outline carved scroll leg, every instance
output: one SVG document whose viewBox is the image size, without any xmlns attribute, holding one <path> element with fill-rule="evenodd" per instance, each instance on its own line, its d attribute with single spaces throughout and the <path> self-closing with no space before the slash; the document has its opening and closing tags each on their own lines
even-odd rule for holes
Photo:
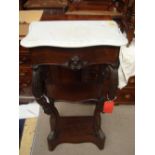
<svg viewBox="0 0 155 155">
<path fill-rule="evenodd" d="M 44 91 L 43 80 L 41 76 L 41 66 L 37 65 L 35 65 L 33 66 L 33 70 L 32 85 L 32 92 L 37 102 L 41 105 L 43 109 L 46 114 L 51 114 L 50 104 L 48 103 L 46 98 L 44 94 Z"/>
<path fill-rule="evenodd" d="M 97 103 L 96 106 L 94 114 L 94 128 L 96 140 L 96 143 L 95 143 L 98 147 L 99 149 L 103 149 L 104 147 L 105 139 L 105 135 L 102 130 L 101 128 L 101 124 L 100 109 L 101 103 Z"/>
<path fill-rule="evenodd" d="M 50 99 L 50 106 L 52 110 L 52 112 L 50 118 L 50 123 L 51 131 L 48 136 L 47 141 L 48 139 L 48 144 L 49 150 L 54 150 L 54 149 L 57 145 L 59 143 L 57 138 L 59 133 L 58 126 L 59 121 L 60 117 L 58 112 L 55 106 L 54 105 L 54 100 L 52 99 Z"/>
<path fill-rule="evenodd" d="M 110 73 L 110 85 L 108 93 L 108 98 L 111 100 L 115 99 L 117 88 L 118 90 L 118 69 L 119 63 L 117 63 L 113 65 L 108 65 L 108 66 Z"/>
<path fill-rule="evenodd" d="M 47 99 L 47 98 L 44 94 L 44 82 L 42 77 L 41 76 L 41 67 L 37 65 L 36 65 L 34 66 L 33 67 L 33 72 L 32 89 L 33 94 L 35 97 L 37 102 L 41 105 L 43 109 L 46 114 L 50 115 L 50 122 L 51 130 L 50 135 L 49 133 L 47 140 L 48 138 L 49 149 L 52 150 L 56 147 L 57 143 L 56 137 L 58 134 L 57 126 L 59 121 L 59 114 L 57 110 L 54 105 L 54 99 Z"/>
</svg>

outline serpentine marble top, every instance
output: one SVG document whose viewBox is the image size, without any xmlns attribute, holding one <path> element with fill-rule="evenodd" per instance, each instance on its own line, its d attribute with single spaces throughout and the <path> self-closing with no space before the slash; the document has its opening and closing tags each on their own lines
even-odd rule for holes
<svg viewBox="0 0 155 155">
<path fill-rule="evenodd" d="M 36 21 L 31 23 L 29 27 L 29 31 L 26 37 L 21 40 L 21 46 L 29 48 L 43 46 L 59 47 L 66 48 L 78 48 L 82 47 L 99 46 L 103 45 L 116 46 L 122 46 L 127 44 L 128 42 L 127 38 L 122 33 L 117 23 L 116 22 L 111 20 L 107 21 L 108 20 L 100 21 L 95 20 L 87 21 L 82 20 L 80 21 Z"/>
</svg>

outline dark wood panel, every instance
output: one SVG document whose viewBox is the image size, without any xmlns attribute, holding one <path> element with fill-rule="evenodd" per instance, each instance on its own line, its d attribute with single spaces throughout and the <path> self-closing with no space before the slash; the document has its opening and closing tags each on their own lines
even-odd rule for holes
<svg viewBox="0 0 155 155">
<path fill-rule="evenodd" d="M 61 9 L 61 10 L 65 9 L 68 5 L 68 1 L 66 0 L 60 0 L 62 1 L 58 0 L 27 0 L 27 1 L 24 5 L 24 9 Z"/>
<path fill-rule="evenodd" d="M 19 42 L 19 51 L 20 55 L 25 54 L 29 54 L 29 49 L 21 46 L 20 43 L 20 39 Z"/>
<path fill-rule="evenodd" d="M 69 9 L 70 10 L 112 10 L 113 8 L 114 6 L 115 8 L 115 3 L 111 0 L 73 0 L 71 4 L 70 2 Z"/>
<path fill-rule="evenodd" d="M 32 88 L 31 84 L 32 76 L 32 71 L 31 64 L 26 64 L 24 65 L 26 66 L 28 65 L 29 67 L 23 67 L 23 65 L 20 65 L 20 90 L 23 90 L 21 91 L 20 92 L 20 96 L 28 96 L 27 100 L 33 96 L 31 88 Z M 118 95 L 117 103 L 122 104 L 134 104 L 134 100 L 135 96 L 134 91 L 135 83 L 135 79 L 133 76 L 131 79 L 130 77 L 128 84 L 125 88 L 131 88 L 124 91 L 124 90 L 125 89 L 119 90 L 118 91 L 117 97 Z M 58 83 L 68 83 L 73 84 L 75 80 L 79 78 L 79 74 L 78 74 L 73 77 L 69 70 L 66 69 L 66 72 L 63 68 L 59 67 L 59 69 L 53 67 L 52 71 L 57 77 L 61 77 L 61 79 L 59 78 L 55 78 L 56 81 L 53 82 Z M 92 82 L 100 77 L 98 74 L 99 70 L 98 68 L 94 66 L 92 69 L 90 69 L 86 68 L 86 69 L 82 71 L 82 78 L 80 75 L 81 80 L 84 82 L 90 81 Z M 108 81 L 107 81 L 103 84 L 105 84 L 105 88 L 107 88 L 109 84 L 108 85 Z M 20 55 L 23 55 L 23 53 L 21 54 L 20 52 Z M 106 93 L 103 95 L 106 96 Z M 97 90 L 97 88 L 94 89 Z M 25 56 L 27 56 L 26 54 Z"/>
<path fill-rule="evenodd" d="M 26 67 L 20 67 L 19 72 L 19 89 L 20 95 L 25 93 L 25 95 L 30 96 L 28 95 L 32 96 L 32 89 L 31 91 L 32 87 L 32 68 Z"/>
<path fill-rule="evenodd" d="M 118 59 L 119 51 L 119 47 L 105 46 L 97 46 L 99 47 L 95 47 L 77 48 L 55 48 L 45 47 L 33 48 L 31 49 L 32 55 L 32 63 L 35 64 L 48 64 L 59 65 L 64 64 L 70 60 L 75 56 L 78 56 L 82 61 L 86 61 L 88 65 L 105 63 L 109 64 L 110 63 L 115 63 Z"/>
<path fill-rule="evenodd" d="M 20 54 L 19 57 L 19 64 L 22 66 L 30 66 L 31 62 L 31 55 L 29 54 Z"/>
<path fill-rule="evenodd" d="M 117 96 L 116 103 L 119 104 L 134 104 L 135 102 L 135 89 L 133 88 L 123 88 L 122 90 L 118 90 L 117 92 Z"/>
<path fill-rule="evenodd" d="M 134 76 L 130 78 L 126 87 L 127 88 L 135 88 L 135 76 Z"/>
</svg>

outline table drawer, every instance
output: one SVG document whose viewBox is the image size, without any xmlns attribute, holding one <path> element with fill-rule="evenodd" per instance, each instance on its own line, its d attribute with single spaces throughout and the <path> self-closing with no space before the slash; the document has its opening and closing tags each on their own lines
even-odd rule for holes
<svg viewBox="0 0 155 155">
<path fill-rule="evenodd" d="M 119 47 L 105 46 L 96 46 L 98 47 L 94 47 L 76 48 L 59 48 L 47 47 L 31 48 L 30 50 L 32 53 L 32 64 L 43 64 L 62 65 L 67 66 L 67 64 L 69 65 L 70 63 L 77 64 L 75 63 L 83 64 L 86 66 L 92 65 L 95 64 L 104 64 L 116 63 L 118 59 L 119 53 Z"/>
</svg>

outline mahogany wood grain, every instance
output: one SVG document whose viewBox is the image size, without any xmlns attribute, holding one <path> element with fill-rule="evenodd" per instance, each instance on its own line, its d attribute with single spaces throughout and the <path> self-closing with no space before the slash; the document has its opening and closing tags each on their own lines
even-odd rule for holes
<svg viewBox="0 0 155 155">
<path fill-rule="evenodd" d="M 119 51 L 119 47 L 105 46 L 97 46 L 95 47 L 76 48 L 61 48 L 47 47 L 31 48 L 30 50 L 32 53 L 32 64 L 44 64 L 61 65 L 65 65 L 65 63 L 75 56 L 78 56 L 82 61 L 86 61 L 87 63 L 87 65 L 97 64 L 101 64 L 106 63 L 104 64 L 115 63 L 118 59 Z"/>
</svg>

